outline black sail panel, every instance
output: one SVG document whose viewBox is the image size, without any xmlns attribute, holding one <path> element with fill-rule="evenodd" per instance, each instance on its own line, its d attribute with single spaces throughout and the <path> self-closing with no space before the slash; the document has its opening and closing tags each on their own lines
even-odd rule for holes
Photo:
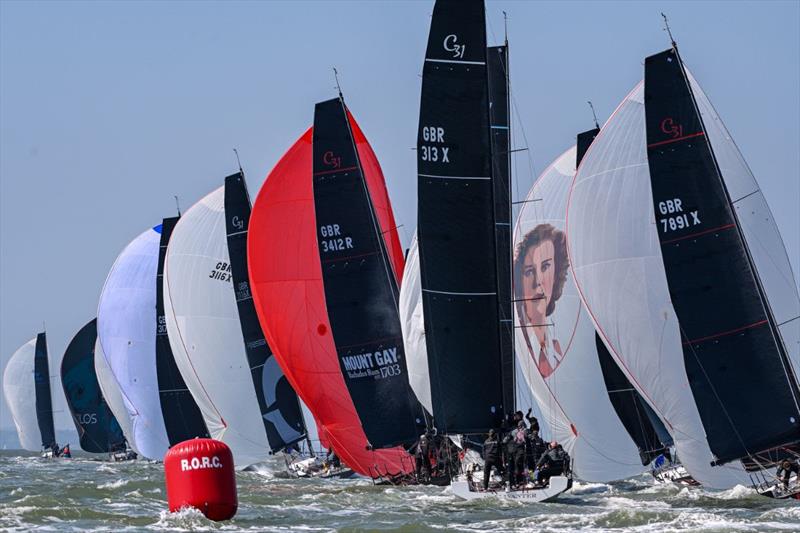
<svg viewBox="0 0 800 533">
<path fill-rule="evenodd" d="M 423 72 L 417 151 L 418 167 L 418 231 L 422 295 L 434 421 L 438 430 L 447 433 L 481 433 L 499 424 L 503 414 L 503 387 L 499 332 L 497 267 L 489 112 L 484 5 L 482 1 L 438 0 L 434 7 Z"/>
<path fill-rule="evenodd" d="M 38 426 L 40 430 L 42 441 L 42 448 L 47 449 L 54 449 L 56 445 L 49 368 L 46 338 L 46 333 L 42 332 L 37 335 L 34 360 L 35 400 Z"/>
<path fill-rule="evenodd" d="M 491 139 L 494 206 L 498 309 L 503 399 L 503 411 L 512 412 L 515 408 L 515 389 L 514 385 L 515 371 L 513 313 L 511 277 L 512 248 L 511 243 L 511 213 L 510 132 L 510 109 L 508 45 L 487 48 L 487 59 Z"/>
<path fill-rule="evenodd" d="M 156 344 L 156 365 L 161 408 L 170 446 L 192 438 L 209 436 L 202 414 L 184 381 L 175 362 L 168 337 L 163 298 L 163 274 L 167 248 L 170 237 L 179 217 L 163 218 L 157 273 L 156 303 L 157 319 Z"/>
<path fill-rule="evenodd" d="M 643 465 L 647 465 L 665 450 L 665 446 L 652 422 L 648 411 L 649 407 L 616 364 L 599 336 L 595 334 L 596 346 L 602 372 L 609 398 L 616 413 L 629 435 L 636 445 Z"/>
<path fill-rule="evenodd" d="M 251 205 L 244 177 L 241 172 L 226 177 L 224 199 L 227 243 L 240 322 L 248 361 L 267 437 L 272 451 L 276 452 L 306 437 L 306 429 L 298 397 L 281 370 L 265 338 L 257 316 L 250 287 L 247 257 L 247 242 Z"/>
<path fill-rule="evenodd" d="M 65 352 L 61 365 L 61 378 L 68 406 L 79 435 L 80 445 L 83 450 L 92 453 L 103 453 L 124 447 L 125 440 L 120 427 L 104 399 L 98 382 L 94 364 L 95 347 L 97 336 L 97 322 L 95 318 L 82 328 L 72 339 Z"/>
<path fill-rule="evenodd" d="M 313 134 L 313 187 L 318 243 L 327 310 L 343 376 L 369 442 L 375 448 L 414 443 L 418 435 L 417 420 L 421 413 L 410 389 L 398 310 L 398 284 L 392 269 L 356 151 L 343 103 L 339 98 L 316 104 Z"/>
<path fill-rule="evenodd" d="M 677 51 L 671 49 L 647 58 L 645 64 L 645 102 L 648 157 L 656 222 L 671 299 L 680 325 L 687 375 L 716 463 L 723 463 L 796 441 L 800 438 L 800 413 L 796 402 L 797 386 L 790 372 L 787 357 L 754 270 L 734 212 Z"/>
<path fill-rule="evenodd" d="M 577 134 L 576 153 L 576 168 L 580 163 L 600 130 L 599 127 Z"/>
</svg>

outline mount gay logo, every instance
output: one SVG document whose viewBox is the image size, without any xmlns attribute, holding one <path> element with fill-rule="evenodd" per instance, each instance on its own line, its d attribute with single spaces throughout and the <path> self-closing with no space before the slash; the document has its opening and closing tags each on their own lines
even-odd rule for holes
<svg viewBox="0 0 800 533">
<path fill-rule="evenodd" d="M 446 36 L 443 42 L 443 47 L 445 51 L 453 53 L 453 58 L 459 58 L 463 59 L 466 47 L 466 45 L 457 44 L 458 37 L 454 34 L 449 34 L 451 35 Z"/>
<path fill-rule="evenodd" d="M 323 163 L 326 165 L 336 169 L 340 168 L 341 164 L 341 157 L 336 155 L 331 151 L 326 151 L 323 156 Z"/>
<path fill-rule="evenodd" d="M 237 215 L 236 215 L 231 218 L 231 225 L 235 228 L 241 231 L 244 227 L 244 221 Z"/>
<path fill-rule="evenodd" d="M 216 468 L 223 468 L 222 462 L 218 456 L 209 457 L 205 456 L 201 457 L 193 457 L 190 459 L 181 459 L 181 471 Z"/>
<path fill-rule="evenodd" d="M 679 124 L 675 124 L 674 119 L 670 117 L 663 119 L 660 125 L 660 128 L 662 132 L 669 135 L 674 139 L 683 136 L 683 127 Z"/>
</svg>

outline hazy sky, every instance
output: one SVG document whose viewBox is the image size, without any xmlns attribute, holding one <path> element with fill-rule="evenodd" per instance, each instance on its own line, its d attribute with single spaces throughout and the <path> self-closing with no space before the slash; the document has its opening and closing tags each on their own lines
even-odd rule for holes
<svg viewBox="0 0 800 533">
<path fill-rule="evenodd" d="M 236 168 L 232 147 L 238 147 L 253 199 L 275 161 L 312 122 L 314 103 L 335 96 L 331 66 L 338 67 L 346 99 L 381 161 L 405 245 L 416 223 L 416 167 L 414 151 L 418 119 L 420 78 L 432 2 L 4 2 L 0 4 L 0 369 L 14 351 L 47 324 L 52 374 L 57 375 L 62 353 L 74 332 L 95 315 L 98 297 L 109 268 L 122 248 L 144 229 L 175 213 L 174 194 L 184 209 L 217 186 Z M 764 190 L 785 241 L 796 274 L 800 264 L 800 2 L 497 2 L 487 3 L 491 42 L 502 40 L 502 10 L 509 15 L 512 88 L 518 113 L 515 146 L 531 148 L 518 156 L 517 192 L 524 196 L 531 183 L 530 164 L 537 173 L 574 142 L 574 134 L 592 126 L 586 99 L 593 100 L 601 123 L 643 75 L 642 59 L 669 46 L 658 11 L 667 11 L 684 58 L 723 118 Z M 71 427 L 60 386 L 56 389 L 57 427 Z M 0 399 L 0 429 L 12 425 L 7 408 Z"/>
</svg>

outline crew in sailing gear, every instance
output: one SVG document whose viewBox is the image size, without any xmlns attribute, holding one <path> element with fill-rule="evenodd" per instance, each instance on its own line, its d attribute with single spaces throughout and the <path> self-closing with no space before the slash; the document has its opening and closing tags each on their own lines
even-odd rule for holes
<svg viewBox="0 0 800 533">
<path fill-rule="evenodd" d="M 488 491 L 489 482 L 491 475 L 491 471 L 493 467 L 500 473 L 500 445 L 494 430 L 490 429 L 488 437 L 483 444 L 484 471 L 483 476 L 483 489 Z"/>
<path fill-rule="evenodd" d="M 566 472 L 569 464 L 569 456 L 556 441 L 552 441 L 548 450 L 537 462 L 536 467 L 538 469 L 537 482 L 540 486 L 546 486 L 551 476 L 556 475 L 560 475 Z"/>
<path fill-rule="evenodd" d="M 523 475 L 527 436 L 527 432 L 525 424 L 523 420 L 517 421 L 517 428 L 513 430 L 505 437 L 504 441 L 506 454 L 507 483 L 510 488 L 523 481 Z M 517 412 L 520 416 L 522 412 Z"/>
<path fill-rule="evenodd" d="M 324 466 L 327 468 L 338 468 L 342 465 L 340 460 L 332 448 L 327 453 Z"/>
<path fill-rule="evenodd" d="M 528 446 L 526 452 L 526 459 L 528 470 L 534 470 L 538 461 L 542 455 L 547 449 L 547 444 L 539 435 L 538 430 L 531 430 L 528 439 Z"/>
<path fill-rule="evenodd" d="M 776 475 L 782 481 L 784 489 L 788 489 L 788 483 L 790 479 L 792 472 L 799 476 L 800 476 L 800 467 L 797 462 L 788 459 L 784 459 L 779 465 Z"/>
<path fill-rule="evenodd" d="M 431 477 L 430 450 L 430 444 L 428 440 L 427 435 L 423 434 L 415 446 L 415 453 L 416 475 L 418 481 L 429 481 Z"/>
<path fill-rule="evenodd" d="M 532 408 L 529 408 L 526 414 L 526 417 L 530 425 L 530 431 L 534 431 L 538 432 L 540 429 L 538 419 L 534 416 L 532 416 Z"/>
<path fill-rule="evenodd" d="M 59 455 L 65 458 L 72 458 L 71 453 L 70 446 L 71 445 L 67 444 L 61 450 Z"/>
</svg>

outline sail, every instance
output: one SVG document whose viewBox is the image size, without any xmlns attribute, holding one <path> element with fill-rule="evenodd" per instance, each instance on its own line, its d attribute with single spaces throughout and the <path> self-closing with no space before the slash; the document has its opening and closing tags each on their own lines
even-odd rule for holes
<svg viewBox="0 0 800 533">
<path fill-rule="evenodd" d="M 723 463 L 800 440 L 800 410 L 797 385 L 785 348 L 745 241 L 727 188 L 723 180 L 677 51 L 671 49 L 647 58 L 645 62 L 645 107 L 649 170 L 662 260 L 675 314 L 679 325 L 686 371 L 711 449 L 717 462 Z"/>
<path fill-rule="evenodd" d="M 164 292 L 164 268 L 168 244 L 179 217 L 163 218 L 160 240 L 156 279 L 156 299 L 157 325 L 155 341 L 156 345 L 156 365 L 161 408 L 170 446 L 192 438 L 209 436 L 201 411 L 186 384 L 178 368 L 170 343 L 165 314 Z"/>
<path fill-rule="evenodd" d="M 120 426 L 109 409 L 101 392 L 95 369 L 94 359 L 97 336 L 97 324 L 95 318 L 80 329 L 68 345 L 61 363 L 61 379 L 67 403 L 80 438 L 80 445 L 83 450 L 92 453 L 103 453 L 124 447 L 124 437 Z"/>
<path fill-rule="evenodd" d="M 173 230 L 167 251 L 164 270 L 164 302 L 167 331 L 176 363 L 187 386 L 196 400 L 212 438 L 225 442 L 231 449 L 237 467 L 245 467 L 268 459 L 270 448 L 263 425 L 240 328 L 226 237 L 225 189 L 220 187 L 199 201 L 184 213 Z"/>
<path fill-rule="evenodd" d="M 34 452 L 41 451 L 43 443 L 42 435 L 39 426 L 37 414 L 36 391 L 36 384 L 34 378 L 34 366 L 37 338 L 33 338 L 18 349 L 10 358 L 4 371 L 3 380 L 3 389 L 6 402 L 15 425 L 20 443 L 23 449 Z"/>
<path fill-rule="evenodd" d="M 136 448 L 133 436 L 133 421 L 130 413 L 126 407 L 120 388 L 104 354 L 99 335 L 95 341 L 94 354 L 94 366 L 97 379 L 102 395 L 112 415 L 119 425 L 123 436 L 123 441 L 119 445 L 119 449 L 124 449 L 126 445 L 138 454 L 140 453 Z M 113 443 L 114 449 L 117 449 L 117 443 Z"/>
<path fill-rule="evenodd" d="M 399 297 L 399 309 L 409 377 L 409 383 L 418 400 L 430 415 L 433 411 L 424 319 L 419 263 L 419 252 L 417 235 L 415 231 L 407 256 Z"/>
<path fill-rule="evenodd" d="M 424 428 L 424 422 L 409 387 L 398 309 L 398 281 L 386 249 L 362 172 L 342 100 L 338 98 L 316 104 L 313 133 L 313 188 L 316 226 L 327 313 L 343 376 L 371 447 L 383 448 L 401 444 L 411 445 L 419 438 L 418 423 Z"/>
<path fill-rule="evenodd" d="M 503 396 L 503 405 L 506 412 L 513 412 L 515 404 L 515 367 L 511 262 L 512 264 L 511 239 L 511 166 L 510 109 L 508 44 L 501 46 L 489 47 L 487 51 L 487 61 L 492 161 L 492 175 L 494 206 L 494 220 L 497 278 L 497 293 L 501 366 L 501 375 Z"/>
<path fill-rule="evenodd" d="M 247 238 L 251 209 L 250 199 L 242 172 L 225 177 L 224 203 L 227 243 L 233 284 L 242 334 L 248 363 L 261 415 L 271 449 L 276 452 L 303 439 L 306 435 L 306 425 L 297 395 L 284 375 L 264 337 L 253 302 L 250 286 L 247 259 Z"/>
<path fill-rule="evenodd" d="M 484 5 L 482 1 L 439 0 L 434 7 L 423 73 L 417 152 L 418 164 L 418 238 L 422 295 L 434 422 L 438 430 L 445 433 L 479 433 L 499 425 L 503 415 L 504 402 L 500 341 L 496 245 L 490 133 Z"/>
<path fill-rule="evenodd" d="M 56 445 L 52 402 L 51 383 L 49 368 L 49 362 L 46 338 L 46 332 L 37 334 L 34 362 L 34 370 L 36 405 L 37 418 L 42 441 L 42 449 L 55 449 Z"/>
<path fill-rule="evenodd" d="M 522 205 L 514 231 L 515 259 L 514 263 L 515 315 L 517 355 L 522 372 L 551 431 L 551 438 L 559 442 L 574 459 L 574 473 L 585 481 L 608 481 L 625 478 L 641 473 L 642 466 L 638 450 L 619 418 L 608 396 L 595 341 L 595 330 L 589 317 L 583 307 L 570 273 L 566 245 L 565 222 L 567 201 L 576 166 L 576 148 L 573 147 L 556 159 L 535 182 Z"/>
<path fill-rule="evenodd" d="M 721 467 L 710 467 L 713 460 L 686 373 L 679 326 L 672 305 L 661 255 L 648 167 L 643 84 L 639 84 L 625 99 L 606 123 L 584 157 L 575 177 L 568 206 L 567 227 L 570 264 L 581 296 L 604 343 L 628 379 L 664 422 L 673 439 L 681 462 L 696 480 L 707 486 L 721 488 L 750 483 L 742 468 L 732 464 Z"/>
<path fill-rule="evenodd" d="M 132 448 L 148 459 L 162 460 L 170 445 L 163 419 L 156 369 L 156 282 L 160 237 L 162 227 L 159 225 L 144 232 L 131 242 L 117 258 L 107 278 L 99 301 L 97 317 L 98 336 L 102 346 L 102 352 L 118 386 L 128 413 L 128 418 L 116 414 L 118 420 L 131 419 L 131 429 L 127 436 Z"/>
<path fill-rule="evenodd" d="M 270 173 L 258 195 L 253 208 L 248 239 L 248 259 L 254 302 L 266 338 L 291 385 L 314 414 L 322 445 L 331 446 L 342 460 L 357 472 L 372 477 L 386 473 L 411 472 L 413 460 L 400 448 L 367 450 L 368 442 L 342 373 L 338 356 L 330 331 L 331 327 L 326 307 L 322 268 L 319 258 L 312 175 L 313 156 L 312 132 L 310 128 L 287 152 Z M 403 258 L 380 167 L 363 134 L 351 116 L 349 121 L 366 181 L 395 275 L 401 275 Z"/>
</svg>

